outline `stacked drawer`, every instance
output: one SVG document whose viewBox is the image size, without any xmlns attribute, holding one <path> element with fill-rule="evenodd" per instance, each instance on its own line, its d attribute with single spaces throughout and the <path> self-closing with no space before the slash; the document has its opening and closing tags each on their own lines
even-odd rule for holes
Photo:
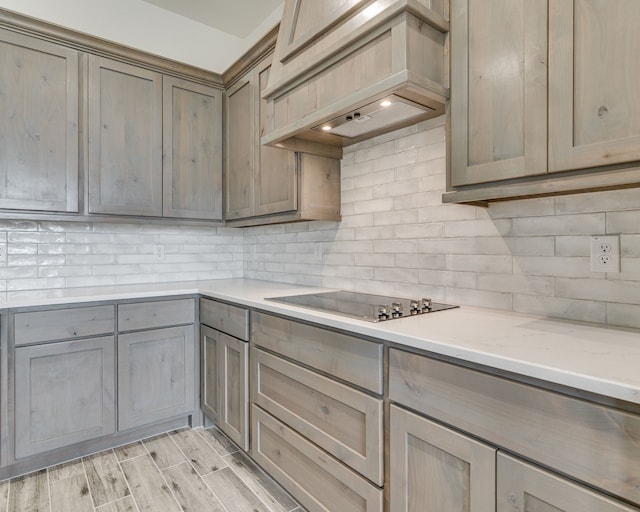
<svg viewBox="0 0 640 512">
<path fill-rule="evenodd" d="M 262 313 L 252 315 L 251 342 L 252 457 L 286 488 L 310 511 L 355 511 L 370 512 L 382 510 L 383 456 L 383 344 Z"/>
</svg>

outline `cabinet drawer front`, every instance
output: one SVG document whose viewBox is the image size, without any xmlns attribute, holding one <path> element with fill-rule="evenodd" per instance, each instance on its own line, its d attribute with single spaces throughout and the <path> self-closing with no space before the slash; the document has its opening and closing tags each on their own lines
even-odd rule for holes
<svg viewBox="0 0 640 512">
<path fill-rule="evenodd" d="M 252 401 L 378 485 L 382 485 L 383 469 L 382 400 L 373 397 L 259 350 L 252 349 Z"/>
<path fill-rule="evenodd" d="M 262 313 L 255 313 L 252 318 L 251 338 L 252 342 L 319 370 L 378 394 L 383 394 L 383 372 L 382 368 L 383 350 L 382 344 L 304 324 Z"/>
<path fill-rule="evenodd" d="M 124 304 L 118 306 L 118 331 L 127 331 L 185 324 L 192 324 L 195 320 L 195 299 L 182 299 Z"/>
<path fill-rule="evenodd" d="M 640 416 L 551 392 L 473 370 L 391 348 L 389 368 L 389 395 L 390 399 L 464 430 L 490 442 L 636 503 L 640 503 L 640 443 Z"/>
<path fill-rule="evenodd" d="M 115 431 L 115 344 L 113 336 L 17 348 L 15 352 L 15 458 L 21 458 L 111 434 Z"/>
<path fill-rule="evenodd" d="M 200 322 L 220 331 L 245 341 L 249 341 L 249 311 L 243 308 L 204 298 L 200 298 Z"/>
<path fill-rule="evenodd" d="M 18 346 L 30 343 L 63 339 L 68 339 L 113 333 L 115 314 L 113 304 L 104 306 L 84 307 L 18 313 L 14 314 L 15 326 L 15 345 Z"/>
<path fill-rule="evenodd" d="M 273 477 L 282 485 L 310 512 L 382 512 L 382 491 L 353 472 L 257 406 L 252 405 L 252 457 Z"/>
</svg>

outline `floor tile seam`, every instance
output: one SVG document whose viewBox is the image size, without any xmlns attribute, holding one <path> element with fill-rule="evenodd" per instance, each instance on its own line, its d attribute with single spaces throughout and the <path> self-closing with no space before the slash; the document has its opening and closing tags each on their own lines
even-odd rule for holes
<svg viewBox="0 0 640 512">
<path fill-rule="evenodd" d="M 239 448 L 233 452 L 228 452 L 230 453 L 224 454 L 220 453 L 211 442 L 209 442 L 205 436 L 202 433 L 205 429 L 201 427 L 197 427 L 197 428 L 193 430 L 196 430 L 200 436 L 204 439 L 205 443 L 209 445 L 221 458 L 223 458 L 227 455 L 231 455 L 232 453 L 236 453 L 240 451 L 240 448 Z"/>
<path fill-rule="evenodd" d="M 200 478 L 213 473 L 220 470 L 225 468 L 219 468 L 214 471 L 210 471 L 202 475 L 200 474 L 188 455 L 186 454 L 174 439 L 172 435 L 169 435 L 170 439 L 176 446 L 185 459 L 186 462 L 190 464 L 192 468 Z M 218 456 L 225 462 L 222 456 L 220 456 L 216 450 L 211 447 Z M 205 443 L 208 444 L 205 439 Z M 229 466 L 224 466 L 227 467 Z"/>
<path fill-rule="evenodd" d="M 147 447 L 143 444 L 148 455 L 156 469 L 159 473 L 165 483 L 176 503 L 179 511 L 184 510 L 171 486 L 167 480 L 162 470 L 160 469 L 155 460 L 151 455 Z M 190 463 L 186 459 L 185 462 Z M 193 470 L 194 469 L 192 465 Z"/>
<path fill-rule="evenodd" d="M 51 488 L 49 476 L 49 472 L 48 467 L 45 472 L 47 488 L 48 497 L 48 501 L 49 507 L 48 505 L 49 512 L 53 512 L 51 492 Z"/>
<path fill-rule="evenodd" d="M 224 511 L 229 512 L 229 510 L 221 498 L 215 491 L 207 482 L 204 477 L 205 475 L 201 476 L 199 476 L 201 480 L 202 480 L 204 484 L 212 493 L 216 498 L 221 505 L 224 510 Z M 216 472 L 211 472 L 207 475 L 211 475 L 215 473 Z"/>
<path fill-rule="evenodd" d="M 248 490 L 257 498 L 260 503 L 262 503 L 269 512 L 275 512 L 273 508 L 269 506 L 269 504 L 262 500 L 259 495 L 255 493 L 253 489 L 249 486 L 249 482 L 240 475 L 234 468 L 230 463 L 228 466 L 231 470 L 238 478 L 240 481 L 246 485 Z M 267 490 L 269 489 L 264 488 L 265 492 L 270 495 L 272 494 Z M 222 458 L 230 457 L 234 454 L 229 454 Z M 295 508 L 288 512 L 293 512 L 297 506 L 297 504 Z M 259 482 L 257 482 L 260 486 Z"/>
<path fill-rule="evenodd" d="M 140 508 L 136 499 L 132 491 L 131 486 L 129 482 L 125 472 L 113 449 L 112 450 L 115 458 L 119 469 L 121 473 L 126 484 L 128 490 L 137 512 L 140 512 Z M 118 500 L 126 498 L 125 496 L 118 499 L 114 500 L 108 503 L 113 503 Z"/>
</svg>

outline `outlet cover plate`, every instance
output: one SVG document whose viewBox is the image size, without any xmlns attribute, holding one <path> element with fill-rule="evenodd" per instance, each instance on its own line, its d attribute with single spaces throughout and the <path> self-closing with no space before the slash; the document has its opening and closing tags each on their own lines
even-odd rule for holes
<svg viewBox="0 0 640 512">
<path fill-rule="evenodd" d="M 592 272 L 616 273 L 620 273 L 620 242 L 619 235 L 600 235 L 591 237 L 590 246 L 590 259 Z"/>
</svg>

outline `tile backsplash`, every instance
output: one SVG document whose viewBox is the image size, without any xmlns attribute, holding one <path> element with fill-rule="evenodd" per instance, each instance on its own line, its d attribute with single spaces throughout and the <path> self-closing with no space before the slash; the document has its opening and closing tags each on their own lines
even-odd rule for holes
<svg viewBox="0 0 640 512">
<path fill-rule="evenodd" d="M 244 276 L 374 293 L 393 294 L 415 297 L 429 296 L 440 301 L 617 325 L 640 327 L 640 188 L 496 203 L 487 208 L 464 205 L 441 204 L 441 196 L 445 186 L 445 132 L 443 118 L 428 121 L 345 148 L 342 166 L 342 221 L 305 223 L 245 229 Z M 590 271 L 590 235 L 621 233 L 621 273 L 598 274 Z"/>
<path fill-rule="evenodd" d="M 420 297 L 431 296 L 434 300 L 640 328 L 640 188 L 497 203 L 488 207 L 442 204 L 441 197 L 445 184 L 445 132 L 442 117 L 400 130 L 345 148 L 342 170 L 342 222 L 309 222 L 243 229 L 107 223 L 44 222 L 0 220 L 0 291 L 9 291 L 239 277 L 263 279 L 367 292 Z M 590 234 L 621 234 L 621 273 L 598 274 L 590 272 Z"/>
<path fill-rule="evenodd" d="M 243 272 L 243 235 L 241 231 L 227 228 L 193 227 L 131 224 L 13 221 L 0 220 L 0 290 L 14 292 L 26 290 L 66 288 L 92 286 L 241 277 Z"/>
</svg>

